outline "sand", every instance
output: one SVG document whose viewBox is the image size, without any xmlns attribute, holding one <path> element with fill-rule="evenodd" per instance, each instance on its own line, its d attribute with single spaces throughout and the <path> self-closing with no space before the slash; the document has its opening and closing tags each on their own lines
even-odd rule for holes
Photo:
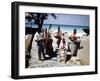
<svg viewBox="0 0 100 81">
<path fill-rule="evenodd" d="M 65 64 L 63 63 L 59 63 L 57 59 L 57 57 L 52 58 L 52 59 L 41 61 L 38 60 L 38 54 L 37 49 L 38 51 L 37 46 L 37 45 L 35 41 L 34 42 L 34 38 L 33 40 L 31 52 L 30 56 L 31 54 L 31 59 L 29 61 L 29 67 L 27 68 L 35 68 L 39 67 L 37 68 L 42 67 L 55 67 L 70 66 L 75 66 L 88 65 L 89 63 L 89 36 L 84 36 L 82 37 L 81 38 L 81 46 L 83 46 L 83 48 L 78 51 L 77 57 L 73 58 Z M 54 50 L 55 50 L 57 46 L 56 43 L 56 39 L 54 37 L 54 33 L 52 33 L 52 35 L 51 35 L 53 40 L 53 44 Z M 66 33 L 65 38 L 66 36 L 66 40 L 68 40 L 68 36 Z M 75 59 L 78 58 L 79 60 L 77 63 Z M 47 55 L 46 55 L 47 57 L 49 56 Z M 74 58 L 74 62 L 73 60 Z"/>
</svg>

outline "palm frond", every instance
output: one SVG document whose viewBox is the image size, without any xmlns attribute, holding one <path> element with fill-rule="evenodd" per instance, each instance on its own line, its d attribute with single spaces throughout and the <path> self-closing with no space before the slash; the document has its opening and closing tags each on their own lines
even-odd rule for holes
<svg viewBox="0 0 100 81">
<path fill-rule="evenodd" d="M 56 19 L 58 17 L 56 15 L 52 13 L 51 15 Z"/>
</svg>

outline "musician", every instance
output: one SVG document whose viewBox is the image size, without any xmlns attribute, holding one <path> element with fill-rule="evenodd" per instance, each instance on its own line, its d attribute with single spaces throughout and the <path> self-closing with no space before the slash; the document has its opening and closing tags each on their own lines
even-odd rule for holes
<svg viewBox="0 0 100 81">
<path fill-rule="evenodd" d="M 77 31 L 75 28 L 73 31 L 73 34 L 69 37 L 70 41 L 68 43 L 68 47 L 71 51 L 71 53 L 73 56 L 77 56 L 78 49 L 80 48 L 80 40 L 78 40 L 76 35 Z"/>
<path fill-rule="evenodd" d="M 44 40 L 43 35 L 43 31 L 42 33 L 40 29 L 39 29 L 37 34 L 36 37 L 35 41 L 37 42 L 38 50 L 38 54 L 39 60 L 42 60 L 41 56 L 43 55 L 44 60 L 46 58 L 44 52 L 44 41 L 43 43 Z"/>
<path fill-rule="evenodd" d="M 53 51 L 53 46 L 52 45 L 53 41 L 51 36 L 51 32 L 50 34 L 49 29 L 47 31 L 47 27 L 44 32 L 44 44 L 46 52 L 46 54 L 48 54 L 51 58 Z"/>
<path fill-rule="evenodd" d="M 56 34 L 55 38 L 57 38 L 57 47 L 58 49 L 61 41 L 61 37 L 62 33 L 60 29 L 60 25 L 58 28 L 58 32 L 56 32 Z"/>
</svg>

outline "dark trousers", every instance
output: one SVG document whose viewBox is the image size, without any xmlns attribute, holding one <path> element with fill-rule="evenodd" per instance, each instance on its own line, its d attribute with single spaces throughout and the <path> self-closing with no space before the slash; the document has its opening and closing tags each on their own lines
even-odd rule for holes
<svg viewBox="0 0 100 81">
<path fill-rule="evenodd" d="M 44 48 L 38 47 L 38 56 L 40 61 L 41 59 L 41 55 L 43 55 L 43 59 L 44 57 L 45 59 Z"/>
<path fill-rule="evenodd" d="M 58 49 L 61 41 L 61 38 L 59 37 L 57 41 Z"/>
</svg>

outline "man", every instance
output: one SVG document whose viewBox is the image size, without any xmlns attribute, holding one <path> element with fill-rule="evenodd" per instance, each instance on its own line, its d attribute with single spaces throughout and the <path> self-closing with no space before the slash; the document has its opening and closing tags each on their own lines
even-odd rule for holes
<svg viewBox="0 0 100 81">
<path fill-rule="evenodd" d="M 80 48 L 80 40 L 78 40 L 76 36 L 77 30 L 75 28 L 73 31 L 73 34 L 69 37 L 70 41 L 68 43 L 68 49 L 70 49 L 71 53 L 73 56 L 77 56 L 78 49 Z"/>
<path fill-rule="evenodd" d="M 38 54 L 39 60 L 42 60 L 41 56 L 42 54 L 44 59 L 45 59 L 44 48 L 44 44 L 43 31 L 42 33 L 40 29 L 39 29 L 37 34 L 36 37 L 35 41 L 37 42 L 38 50 Z"/>
<path fill-rule="evenodd" d="M 58 49 L 61 41 L 61 37 L 62 33 L 60 29 L 60 25 L 58 28 L 58 32 L 55 33 L 58 34 L 54 37 L 57 38 L 57 47 Z"/>
<path fill-rule="evenodd" d="M 44 32 L 44 48 L 45 46 L 46 54 L 48 54 L 51 58 L 52 56 L 53 50 L 53 46 L 52 45 L 53 41 L 51 37 L 51 33 L 49 32 L 49 28 L 47 31 L 47 27 Z"/>
</svg>

